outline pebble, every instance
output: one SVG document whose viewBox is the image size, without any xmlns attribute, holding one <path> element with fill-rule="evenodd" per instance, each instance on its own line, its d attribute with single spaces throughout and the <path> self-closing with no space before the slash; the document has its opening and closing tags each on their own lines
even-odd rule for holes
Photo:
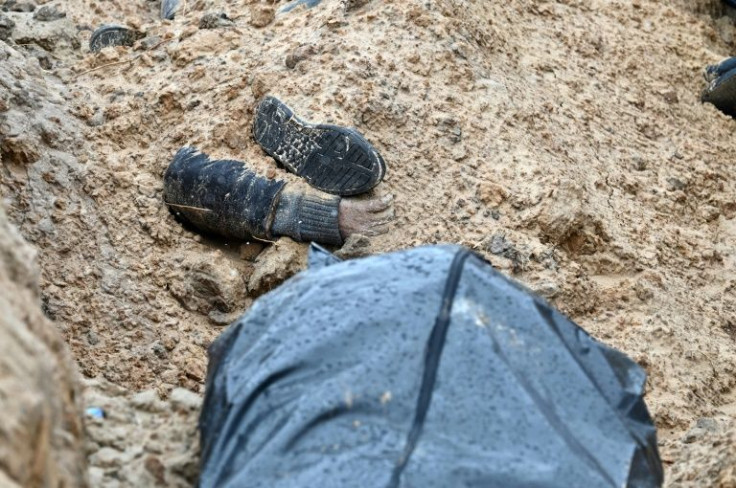
<svg viewBox="0 0 736 488">
<path fill-rule="evenodd" d="M 0 40 L 5 41 L 9 40 L 12 34 L 12 32 L 15 26 L 15 22 L 8 17 L 0 13 Z"/>
<path fill-rule="evenodd" d="M 141 47 L 145 50 L 150 50 L 158 45 L 162 42 L 162 38 L 159 36 L 153 35 L 155 36 L 148 36 L 141 40 Z"/>
<path fill-rule="evenodd" d="M 285 60 L 285 65 L 290 69 L 295 68 L 298 63 L 303 60 L 308 58 L 316 53 L 314 46 L 310 45 L 300 45 L 292 50 L 287 56 Z"/>
<path fill-rule="evenodd" d="M 92 465 L 103 467 L 119 467 L 125 464 L 124 459 L 124 453 L 115 449 L 107 447 L 103 447 L 91 456 L 90 461 Z"/>
<path fill-rule="evenodd" d="M 551 299 L 557 296 L 560 292 L 560 288 L 556 283 L 549 281 L 544 281 L 537 284 L 533 289 L 534 292 L 547 299 Z"/>
<path fill-rule="evenodd" d="M 255 27 L 261 28 L 267 26 L 274 20 L 275 14 L 273 7 L 266 5 L 252 5 L 251 8 L 251 15 L 250 24 Z"/>
<path fill-rule="evenodd" d="M 171 393 L 169 400 L 174 408 L 181 411 L 192 410 L 197 410 L 201 407 L 202 399 L 199 395 L 189 390 L 182 388 L 175 388 Z"/>
<path fill-rule="evenodd" d="M 212 13 L 207 13 L 200 19 L 199 28 L 202 29 L 213 29 L 233 26 L 234 22 L 224 13 L 220 12 L 210 12 Z"/>
<path fill-rule="evenodd" d="M 61 11 L 55 6 L 44 5 L 34 12 L 33 19 L 38 21 L 45 22 L 57 20 L 66 17 L 66 13 Z"/>
<path fill-rule="evenodd" d="M 16 0 L 7 0 L 3 6 L 4 10 L 12 12 L 28 13 L 34 11 L 36 7 L 33 3 L 29 2 L 19 2 Z"/>
<path fill-rule="evenodd" d="M 149 389 L 138 393 L 131 398 L 131 404 L 137 409 L 148 412 L 154 412 L 164 410 L 164 404 L 160 399 L 157 391 L 153 389 Z"/>
</svg>

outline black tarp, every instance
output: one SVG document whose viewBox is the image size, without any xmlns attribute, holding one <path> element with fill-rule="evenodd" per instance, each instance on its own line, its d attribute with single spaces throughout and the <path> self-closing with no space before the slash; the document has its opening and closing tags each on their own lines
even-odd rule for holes
<svg viewBox="0 0 736 488">
<path fill-rule="evenodd" d="M 221 335 L 211 347 L 205 401 L 200 421 L 202 460 L 200 483 L 202 487 L 568 487 L 660 487 L 663 478 L 654 428 L 642 398 L 645 376 L 642 369 L 621 353 L 600 344 L 549 305 L 466 250 L 450 246 L 433 246 L 338 263 L 328 253 L 312 250 L 311 267 L 256 301 L 248 312 Z"/>
</svg>

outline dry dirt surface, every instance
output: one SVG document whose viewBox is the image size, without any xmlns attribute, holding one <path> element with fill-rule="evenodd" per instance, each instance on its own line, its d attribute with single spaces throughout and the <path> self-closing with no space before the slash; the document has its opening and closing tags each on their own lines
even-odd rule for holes
<svg viewBox="0 0 736 488">
<path fill-rule="evenodd" d="M 74 364 L 57 330 L 41 311 L 38 283 L 39 273 L 35 263 L 35 253 L 9 223 L 4 211 L 0 208 L 0 289 L 0 360 L 0 408 L 3 413 L 0 425 L 0 484 L 3 488 L 48 487 L 83 487 L 86 479 L 86 460 L 84 454 L 80 394 Z"/>
<path fill-rule="evenodd" d="M 9 218 L 38 252 L 43 310 L 64 335 L 85 378 L 86 404 L 106 407 L 108 418 L 87 421 L 90 480 L 96 486 L 188 485 L 196 480 L 196 397 L 204 387 L 207 345 L 257 297 L 303 267 L 306 247 L 283 238 L 274 244 L 228 242 L 196 234 L 175 221 L 162 202 L 162 172 L 181 145 L 194 145 L 216 156 L 246 160 L 267 176 L 294 180 L 264 154 L 250 136 L 254 103 L 263 94 L 277 95 L 306 119 L 355 126 L 380 148 L 390 171 L 375 193 L 395 195 L 397 219 L 388 235 L 348 242 L 340 254 L 348 257 L 446 241 L 472 247 L 496 266 L 549 299 L 593 335 L 632 356 L 649 374 L 647 402 L 657 424 L 668 486 L 736 486 L 735 418 L 736 414 L 736 182 L 733 177 L 736 122 L 699 101 L 704 66 L 736 53 L 735 22 L 718 0 L 580 0 L 491 2 L 486 0 L 323 0 L 319 6 L 278 13 L 284 2 L 184 0 L 174 21 L 159 21 L 156 0 L 50 2 L 67 16 L 42 23 L 32 12 L 6 12 L 0 24 L 0 96 L 0 189 Z M 125 24 L 142 33 L 135 45 L 88 52 L 90 31 L 103 23 Z"/>
</svg>

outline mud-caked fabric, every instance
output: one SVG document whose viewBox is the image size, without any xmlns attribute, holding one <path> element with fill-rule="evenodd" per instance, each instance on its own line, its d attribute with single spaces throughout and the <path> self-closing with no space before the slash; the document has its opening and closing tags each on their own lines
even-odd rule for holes
<svg viewBox="0 0 736 488">
<path fill-rule="evenodd" d="M 164 200 L 175 212 L 200 229 L 230 237 L 245 239 L 252 237 L 265 238 L 271 237 L 269 231 L 278 201 L 278 197 L 284 186 L 284 182 L 260 177 L 242 162 L 233 160 L 210 160 L 207 154 L 202 153 L 193 148 L 186 147 L 179 150 L 164 174 Z"/>
<path fill-rule="evenodd" d="M 340 245 L 343 241 L 339 228 L 339 207 L 340 197 L 330 195 L 320 191 L 312 190 L 294 193 L 284 192 L 281 195 L 274 220 L 272 231 L 275 235 L 285 235 L 290 236 L 299 241 L 308 242 L 313 241 L 326 244 Z"/>
<path fill-rule="evenodd" d="M 286 236 L 305 242 L 313 241 L 325 244 L 340 245 L 343 241 L 339 227 L 338 215 L 341 198 L 314 189 L 284 189 L 285 182 L 258 176 L 243 162 L 232 160 L 210 160 L 208 156 L 192 148 L 182 148 L 176 155 L 164 175 L 164 200 L 180 216 L 202 230 L 240 239 Z"/>
<path fill-rule="evenodd" d="M 200 483 L 202 487 L 368 487 L 391 488 L 504 487 L 661 487 L 663 471 L 657 450 L 656 432 L 643 400 L 645 372 L 626 356 L 599 343 L 549 305 L 465 250 L 448 246 L 432 246 L 351 261 L 309 260 L 319 265 L 300 274 L 260 299 L 212 345 L 200 429 L 202 450 Z"/>
</svg>

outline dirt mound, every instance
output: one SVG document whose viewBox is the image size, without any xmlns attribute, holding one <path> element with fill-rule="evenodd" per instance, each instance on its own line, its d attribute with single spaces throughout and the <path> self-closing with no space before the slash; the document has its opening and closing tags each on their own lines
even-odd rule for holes
<svg viewBox="0 0 736 488">
<path fill-rule="evenodd" d="M 736 183 L 733 178 L 734 121 L 699 101 L 703 67 L 734 53 L 735 30 L 731 11 L 715 0 L 664 2 L 652 0 L 468 1 L 322 1 L 316 8 L 281 12 L 283 2 L 197 0 L 184 2 L 174 21 L 158 21 L 158 2 L 82 1 L 58 5 L 68 16 L 57 20 L 65 41 L 49 46 L 29 12 L 15 12 L 7 43 L 0 44 L 0 113 L 2 117 L 0 186 L 12 220 L 39 252 L 43 309 L 59 325 L 85 375 L 115 383 L 129 400 L 140 390 L 155 390 L 164 398 L 179 387 L 199 392 L 205 375 L 205 349 L 229 319 L 248 307 L 252 299 L 292 274 L 303 262 L 303 249 L 286 241 L 259 254 L 265 243 L 235 243 L 198 235 L 175 221 L 161 201 L 161 174 L 180 145 L 195 145 L 215 156 L 245 159 L 265 175 L 294 180 L 261 151 L 250 135 L 255 100 L 267 92 L 282 98 L 305 118 L 355 126 L 380 148 L 390 169 L 377 193 L 394 193 L 398 218 L 390 234 L 351 245 L 345 256 L 449 241 L 473 247 L 498 267 L 544 295 L 594 335 L 634 357 L 650 374 L 648 402 L 660 429 L 661 446 L 674 484 L 688 484 L 703 459 L 696 451 L 711 445 L 705 436 L 686 437 L 698 422 L 724 427 L 735 413 L 736 268 Z M 127 23 L 145 36 L 132 47 L 108 48 L 91 55 L 85 47 L 92 29 L 110 21 Z M 165 409 L 152 422 L 158 426 L 178 418 Z M 105 467 L 103 478 L 113 484 L 115 468 Z M 705 475 L 712 483 L 720 474 Z"/>
<path fill-rule="evenodd" d="M 8 487 L 86 486 L 86 462 L 82 445 L 82 431 L 80 397 L 77 373 L 66 347 L 54 327 L 42 314 L 38 281 L 39 272 L 35 265 L 35 253 L 9 223 L 4 211 L 0 206 L 0 287 L 4 290 L 0 297 L 0 397 L 0 408 L 4 414 L 0 425 L 0 485 Z"/>
</svg>

